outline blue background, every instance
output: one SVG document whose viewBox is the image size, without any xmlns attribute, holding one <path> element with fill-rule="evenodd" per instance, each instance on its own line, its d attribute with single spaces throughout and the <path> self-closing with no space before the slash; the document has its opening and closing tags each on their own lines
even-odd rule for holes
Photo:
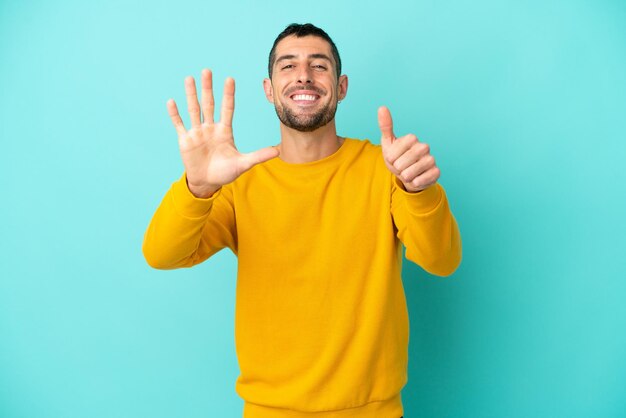
<svg viewBox="0 0 626 418">
<path fill-rule="evenodd" d="M 213 68 L 219 101 L 224 77 L 236 78 L 235 141 L 243 152 L 278 143 L 278 121 L 262 90 L 268 51 L 276 35 L 290 22 L 312 22 L 326 29 L 338 45 L 351 85 L 337 116 L 339 134 L 380 141 L 375 110 L 383 103 L 392 109 L 397 135 L 412 132 L 431 145 L 464 240 L 464 261 L 452 278 L 435 278 L 406 261 L 403 273 L 411 320 L 409 383 L 403 391 L 406 417 L 626 417 L 626 229 L 625 224 L 626 82 L 626 4 L 622 1 L 499 1 L 271 2 L 110 1 L 97 4 L 75 1 L 0 1 L 0 236 L 0 417 L 236 417 L 243 406 L 233 387 L 238 374 L 233 328 L 236 258 L 226 250 L 194 269 L 166 272 L 150 270 L 141 254 L 142 235 L 163 194 L 182 172 L 175 134 L 164 105 L 171 96 L 184 105 L 183 77 Z"/>
</svg>

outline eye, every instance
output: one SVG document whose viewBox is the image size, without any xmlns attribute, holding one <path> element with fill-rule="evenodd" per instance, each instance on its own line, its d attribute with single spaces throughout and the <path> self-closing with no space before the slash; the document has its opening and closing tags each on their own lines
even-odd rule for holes
<svg viewBox="0 0 626 418">
<path fill-rule="evenodd" d="M 288 64 L 286 65 L 281 68 L 282 70 L 289 69 L 293 68 L 295 66 L 292 64 Z"/>
<path fill-rule="evenodd" d="M 320 64 L 315 64 L 317 65 L 313 65 L 312 67 L 317 70 L 323 71 L 327 69 L 325 66 Z"/>
</svg>

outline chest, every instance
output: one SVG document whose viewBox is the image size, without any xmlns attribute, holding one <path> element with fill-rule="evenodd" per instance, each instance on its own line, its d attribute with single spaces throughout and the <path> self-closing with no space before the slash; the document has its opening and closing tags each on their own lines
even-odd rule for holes
<svg viewBox="0 0 626 418">
<path fill-rule="evenodd" d="M 294 256 L 302 256 L 303 251 L 309 254 L 316 252 L 325 253 L 330 246 L 345 252 L 358 244 L 362 246 L 374 240 L 376 236 L 392 227 L 390 208 L 390 182 L 386 172 L 354 168 L 320 175 L 293 179 L 280 178 L 251 181 L 239 190 L 235 197 L 235 210 L 240 252 L 245 251 L 265 252 L 272 256 L 277 251 L 285 251 Z"/>
</svg>

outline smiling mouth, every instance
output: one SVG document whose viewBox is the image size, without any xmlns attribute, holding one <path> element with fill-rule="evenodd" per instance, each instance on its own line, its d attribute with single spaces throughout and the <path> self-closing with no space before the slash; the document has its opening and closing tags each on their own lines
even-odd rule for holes
<svg viewBox="0 0 626 418">
<path fill-rule="evenodd" d="M 308 104 L 313 103 L 320 99 L 320 96 L 317 94 L 311 94 L 297 93 L 290 96 L 290 98 L 294 101 L 299 104 Z"/>
</svg>

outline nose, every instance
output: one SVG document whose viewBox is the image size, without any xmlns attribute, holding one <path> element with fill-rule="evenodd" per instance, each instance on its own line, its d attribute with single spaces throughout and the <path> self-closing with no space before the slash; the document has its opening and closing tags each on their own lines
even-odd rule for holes
<svg viewBox="0 0 626 418">
<path fill-rule="evenodd" d="M 300 83 L 305 84 L 309 84 L 313 83 L 313 78 L 311 74 L 311 69 L 307 66 L 303 66 L 300 70 L 298 74 L 297 82 Z"/>
</svg>

